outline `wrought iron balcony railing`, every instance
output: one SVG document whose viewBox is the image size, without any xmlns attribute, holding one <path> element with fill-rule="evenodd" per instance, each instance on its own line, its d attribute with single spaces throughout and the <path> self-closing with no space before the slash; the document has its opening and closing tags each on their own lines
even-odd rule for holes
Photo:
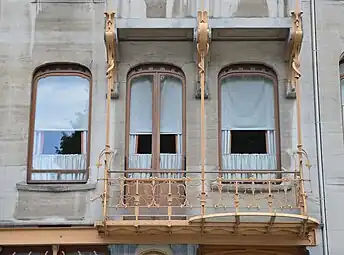
<svg viewBox="0 0 344 255">
<path fill-rule="evenodd" d="M 227 213 L 234 215 L 240 213 L 247 213 L 257 217 L 262 213 L 274 214 L 279 213 L 300 215 L 306 216 L 307 212 L 304 188 L 306 180 L 302 178 L 298 171 L 269 171 L 265 170 L 237 171 L 206 171 L 204 180 L 200 171 L 161 170 L 152 172 L 152 170 L 129 170 L 125 171 L 110 171 L 108 197 L 107 220 L 187 220 L 201 215 L 204 208 L 204 216 Z"/>
<path fill-rule="evenodd" d="M 108 171 L 108 184 L 106 204 L 103 208 L 106 215 L 103 221 L 96 224 L 101 235 L 129 236 L 134 234 L 175 235 L 195 234 L 196 239 L 200 235 L 213 237 L 219 234 L 223 237 L 232 235 L 247 236 L 263 236 L 268 234 L 298 238 L 308 244 L 315 244 L 315 230 L 318 225 L 318 221 L 308 216 L 306 188 L 311 186 L 309 181 L 302 176 L 305 169 L 300 169 L 296 163 L 290 171 L 253 170 L 208 170 L 204 172 L 191 170 L 112 170 Z M 307 161 L 304 166 L 308 167 Z"/>
</svg>

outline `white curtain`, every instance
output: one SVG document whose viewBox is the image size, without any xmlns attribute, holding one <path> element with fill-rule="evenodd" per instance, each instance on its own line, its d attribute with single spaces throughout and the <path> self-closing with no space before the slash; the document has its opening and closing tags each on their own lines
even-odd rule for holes
<svg viewBox="0 0 344 255">
<path fill-rule="evenodd" d="M 152 97 L 153 85 L 150 77 L 143 76 L 143 77 L 136 78 L 132 81 L 131 85 L 130 100 L 130 134 L 152 134 Z"/>
<path fill-rule="evenodd" d="M 160 134 L 182 134 L 182 105 L 183 107 L 182 100 L 182 84 L 179 78 L 171 77 L 172 76 L 167 76 L 161 84 L 161 94 L 160 125 Z"/>
<path fill-rule="evenodd" d="M 78 76 L 49 76 L 39 80 L 37 86 L 35 121 L 34 144 L 33 157 L 32 161 L 34 170 L 43 170 L 39 173 L 32 173 L 32 180 L 83 180 L 86 175 L 85 173 L 87 166 L 87 145 L 89 106 L 89 80 Z M 63 132 L 70 134 L 77 131 L 81 132 L 81 154 L 60 154 L 52 153 L 48 154 L 44 153 L 44 142 L 45 136 L 49 132 L 61 133 L 61 138 Z M 78 170 L 78 173 L 62 173 L 58 175 L 57 173 L 44 173 L 44 170 Z"/>
<path fill-rule="evenodd" d="M 161 93 L 160 112 L 160 134 L 167 134 L 176 136 L 176 154 L 168 153 L 160 153 L 160 170 L 181 170 L 182 168 L 183 155 L 182 148 L 182 136 L 183 114 L 183 96 L 182 83 L 180 79 L 175 77 L 170 76 L 166 76 L 161 83 L 160 88 Z M 178 173 L 162 173 L 161 176 L 163 178 L 180 178 L 183 176 Z"/>
<path fill-rule="evenodd" d="M 221 87 L 221 114 L 222 130 L 263 130 L 274 129 L 274 94 L 273 83 L 269 80 L 262 77 L 248 76 L 241 77 L 228 78 L 223 81 Z"/>
<path fill-rule="evenodd" d="M 276 153 L 274 103 L 274 89 L 272 81 L 259 76 L 242 76 L 240 77 L 231 77 L 223 80 L 221 86 L 221 108 L 222 152 L 222 167 L 223 171 L 230 170 L 275 170 L 277 166 L 276 159 Z M 267 142 L 267 154 L 235 154 L 231 153 L 231 130 L 265 130 Z M 224 174 L 224 178 L 233 178 L 233 174 Z M 240 178 L 244 177 L 239 174 Z"/>
<path fill-rule="evenodd" d="M 144 76 L 133 79 L 131 83 L 130 100 L 130 125 L 129 148 L 129 155 L 128 162 L 129 168 L 134 169 L 142 170 L 143 169 L 151 169 L 152 165 L 152 154 L 138 154 L 137 151 L 138 136 L 145 134 L 152 135 L 152 99 L 153 87 L 152 78 L 147 76 Z M 151 175 L 151 173 L 145 173 L 139 174 L 130 174 L 129 177 L 138 178 L 149 178 Z"/>
<path fill-rule="evenodd" d="M 176 135 L 176 153 L 160 153 L 159 157 L 161 170 L 181 170 L 183 161 L 182 142 L 182 122 L 183 118 L 182 101 L 182 83 L 180 79 L 169 76 L 165 76 L 163 81 L 161 82 L 160 93 L 161 100 L 160 105 L 160 134 Z M 152 154 L 137 154 L 138 135 L 147 134 L 152 134 L 152 93 L 153 85 L 151 81 L 144 77 L 136 78 L 132 83 L 130 105 L 130 125 L 129 148 L 129 159 L 128 157 L 129 168 L 141 170 L 151 169 L 152 165 Z M 130 174 L 129 177 L 136 178 L 149 178 L 152 173 Z M 163 178 L 180 178 L 180 174 L 164 173 L 160 175 Z"/>
</svg>

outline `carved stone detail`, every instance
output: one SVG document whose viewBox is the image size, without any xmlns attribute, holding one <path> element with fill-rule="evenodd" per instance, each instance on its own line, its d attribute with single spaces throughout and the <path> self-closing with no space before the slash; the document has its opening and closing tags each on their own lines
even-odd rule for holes
<svg viewBox="0 0 344 255">
<path fill-rule="evenodd" d="M 294 11 L 296 12 L 292 12 L 293 24 L 291 35 L 288 44 L 287 55 L 287 59 L 288 77 L 286 89 L 286 97 L 294 99 L 296 98 L 296 87 L 301 76 L 300 67 L 300 54 L 303 37 L 302 24 L 302 12 L 298 10 Z"/>
<path fill-rule="evenodd" d="M 119 96 L 119 87 L 117 81 L 116 83 L 117 73 L 117 65 L 116 52 L 117 42 L 115 24 L 114 17 L 115 19 L 115 13 L 113 12 L 106 12 L 105 15 L 105 30 L 104 39 L 106 48 L 107 56 L 107 67 L 106 74 L 108 79 L 112 81 L 111 96 L 112 99 L 117 99 Z"/>
<path fill-rule="evenodd" d="M 197 84 L 196 89 L 196 98 L 201 99 L 201 87 L 203 82 L 204 84 L 204 99 L 208 98 L 209 94 L 209 92 L 206 85 L 205 79 L 206 69 L 205 71 L 206 66 L 205 59 L 209 52 L 210 42 L 210 35 L 208 21 L 208 15 L 206 11 L 199 11 L 198 13 L 198 17 L 197 40 L 197 65 L 200 77 L 199 76 L 199 81 L 195 84 Z"/>
</svg>

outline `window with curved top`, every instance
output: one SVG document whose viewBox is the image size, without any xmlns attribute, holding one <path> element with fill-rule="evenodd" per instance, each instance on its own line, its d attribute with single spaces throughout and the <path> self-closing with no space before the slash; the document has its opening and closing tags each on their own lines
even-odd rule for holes
<svg viewBox="0 0 344 255">
<path fill-rule="evenodd" d="M 341 97 L 341 101 L 342 115 L 343 131 L 344 129 L 344 59 L 342 59 L 339 64 L 340 72 L 340 83 Z"/>
<path fill-rule="evenodd" d="M 242 178 L 246 179 L 252 176 L 252 172 L 262 172 L 254 176 L 261 178 L 265 171 L 276 171 L 279 165 L 278 150 L 279 152 L 279 143 L 278 116 L 277 81 L 275 73 L 267 67 L 258 65 L 232 65 L 222 70 L 219 75 L 219 89 L 220 139 L 219 148 L 221 152 L 219 158 L 222 175 L 224 179 Z"/>
<path fill-rule="evenodd" d="M 88 177 L 90 140 L 90 115 L 91 93 L 91 73 L 87 68 L 77 64 L 49 64 L 38 68 L 34 73 L 33 79 L 29 147 L 28 172 L 28 182 L 60 183 L 79 182 L 86 182 Z"/>
<path fill-rule="evenodd" d="M 161 251 L 155 250 L 151 250 L 153 251 L 143 252 L 142 251 L 141 255 L 167 255 L 167 253 Z"/>
<path fill-rule="evenodd" d="M 185 140 L 184 136 L 185 132 L 185 98 L 184 74 L 177 68 L 163 65 L 147 65 L 135 68 L 128 74 L 127 99 L 127 128 L 126 167 L 129 177 L 140 178 L 148 178 L 156 174 L 162 177 L 181 177 L 180 171 L 185 169 Z"/>
</svg>

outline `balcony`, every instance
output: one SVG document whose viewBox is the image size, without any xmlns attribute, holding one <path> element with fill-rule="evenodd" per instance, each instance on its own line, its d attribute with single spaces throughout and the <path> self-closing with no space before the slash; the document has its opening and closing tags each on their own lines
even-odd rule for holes
<svg viewBox="0 0 344 255">
<path fill-rule="evenodd" d="M 106 216 L 104 221 L 96 223 L 99 233 L 104 236 L 110 236 L 111 240 L 141 242 L 138 238 L 147 236 L 158 242 L 163 237 L 182 242 L 205 244 L 219 243 L 228 244 L 228 238 L 251 241 L 261 237 L 265 243 L 280 242 L 286 244 L 290 239 L 293 244 L 308 245 L 315 245 L 315 230 L 318 225 L 317 220 L 307 216 L 307 205 L 305 187 L 309 187 L 309 181 L 303 177 L 302 169 L 297 166 L 289 171 L 271 171 L 263 168 L 259 170 L 259 163 L 251 168 L 256 170 L 224 170 L 200 171 L 163 169 L 164 164 L 160 165 L 161 170 L 155 171 L 140 170 L 128 171 L 109 171 L 108 198 L 104 211 Z M 245 161 L 245 157 L 236 159 L 235 165 L 240 165 L 240 160 Z M 137 238 L 128 238 L 133 236 Z"/>
<path fill-rule="evenodd" d="M 293 0 L 204 0 L 204 5 L 198 0 L 117 0 L 114 8 L 116 11 L 118 35 L 119 40 L 193 40 L 194 30 L 197 26 L 197 10 L 204 10 L 208 12 L 209 20 L 209 27 L 213 30 L 212 39 L 217 40 L 239 39 L 248 37 L 254 39 L 261 39 L 282 40 L 287 38 L 289 30 L 291 27 L 290 12 L 294 9 Z"/>
<path fill-rule="evenodd" d="M 295 93 L 297 113 L 297 152 L 290 158 L 295 162 L 289 168 L 281 168 L 281 160 L 275 150 L 260 154 L 222 154 L 220 168 L 210 169 L 205 167 L 206 157 L 205 143 L 206 139 L 205 124 L 205 82 L 206 68 L 205 61 L 209 48 L 209 27 L 207 13 L 199 11 L 197 37 L 197 66 L 200 76 L 201 121 L 200 130 L 201 166 L 191 166 L 187 164 L 187 158 L 178 154 L 162 154 L 154 156 L 156 169 L 149 169 L 153 166 L 151 154 L 132 154 L 117 161 L 126 162 L 127 169 L 119 170 L 112 169 L 111 163 L 116 155 L 109 147 L 110 113 L 110 97 L 107 97 L 106 145 L 99 157 L 100 166 L 104 167 L 104 184 L 102 199 L 103 219 L 95 224 L 99 234 L 113 243 L 138 244 L 163 244 L 248 245 L 296 246 L 307 246 L 316 244 L 315 238 L 318 221 L 308 216 L 306 188 L 310 183 L 305 176 L 306 170 L 309 165 L 307 155 L 302 145 L 299 78 L 299 57 L 302 41 L 302 22 L 299 4 L 289 25 L 293 27 L 288 46 L 288 69 L 290 73 L 288 84 Z M 108 55 L 107 60 L 108 94 L 111 93 L 115 78 L 114 51 L 115 37 L 113 23 L 114 15 L 107 13 L 105 40 Z M 274 139 L 275 133 L 268 135 Z"/>
</svg>

